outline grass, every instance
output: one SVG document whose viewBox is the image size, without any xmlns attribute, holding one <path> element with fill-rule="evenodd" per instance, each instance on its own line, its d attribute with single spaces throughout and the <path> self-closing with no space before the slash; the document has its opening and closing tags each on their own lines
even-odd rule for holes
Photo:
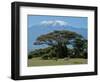
<svg viewBox="0 0 100 82">
<path fill-rule="evenodd" d="M 56 60 L 58 61 L 54 60 L 44 60 L 39 57 L 36 58 L 28 59 L 28 64 L 29 68 L 31 66 L 47 66 L 60 65 L 69 65 L 73 64 L 71 65 L 82 64 L 87 64 L 87 59 L 77 58 L 71 58 L 67 60 L 61 59 Z"/>
</svg>

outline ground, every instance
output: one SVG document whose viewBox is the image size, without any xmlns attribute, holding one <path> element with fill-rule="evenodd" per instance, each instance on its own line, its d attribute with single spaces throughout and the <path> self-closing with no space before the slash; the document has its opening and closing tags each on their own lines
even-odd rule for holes
<svg viewBox="0 0 100 82">
<path fill-rule="evenodd" d="M 38 57 L 39 58 L 36 58 L 28 59 L 28 64 L 29 68 L 31 66 L 48 66 L 61 65 L 69 65 L 74 64 L 72 65 L 79 64 L 87 64 L 87 59 L 77 58 L 71 58 L 67 60 L 63 59 L 58 59 L 57 61 L 55 60 L 44 60 Z"/>
</svg>

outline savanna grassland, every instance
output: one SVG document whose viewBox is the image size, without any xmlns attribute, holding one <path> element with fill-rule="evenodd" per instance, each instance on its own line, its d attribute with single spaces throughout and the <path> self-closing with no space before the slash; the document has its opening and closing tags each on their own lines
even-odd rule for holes
<svg viewBox="0 0 100 82">
<path fill-rule="evenodd" d="M 79 64 L 87 64 L 87 58 L 88 60 L 87 51 L 87 40 L 81 35 L 75 32 L 70 31 L 66 30 L 56 31 L 58 30 L 51 32 L 40 36 L 38 37 L 37 38 L 35 42 L 34 41 L 33 45 L 42 45 L 44 44 L 49 46 L 45 48 L 35 49 L 35 50 L 28 53 L 28 66 L 44 66 L 59 65 L 69 65 L 74 64 L 72 65 L 76 64 L 74 65 Z"/>
<path fill-rule="evenodd" d="M 58 59 L 57 61 L 55 60 L 50 60 L 52 59 L 48 60 L 44 60 L 39 57 L 35 58 L 33 58 L 28 60 L 28 65 L 29 67 L 34 66 L 49 66 L 62 65 L 69 65 L 73 64 L 71 65 L 82 64 L 87 64 L 87 59 L 79 58 L 72 58 L 67 60 L 65 59 Z"/>
</svg>

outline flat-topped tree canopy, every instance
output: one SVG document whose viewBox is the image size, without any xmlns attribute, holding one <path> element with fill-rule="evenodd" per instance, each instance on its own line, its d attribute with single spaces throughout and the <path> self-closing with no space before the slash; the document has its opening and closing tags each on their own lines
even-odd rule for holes
<svg viewBox="0 0 100 82">
<path fill-rule="evenodd" d="M 83 37 L 75 32 L 70 31 L 66 30 L 56 30 L 47 34 L 42 35 L 37 38 L 35 43 L 33 44 L 36 45 L 46 44 L 49 45 L 58 45 L 58 43 L 68 44 L 66 43 L 70 42 L 68 41 L 76 38 L 78 37 L 81 38 Z"/>
</svg>

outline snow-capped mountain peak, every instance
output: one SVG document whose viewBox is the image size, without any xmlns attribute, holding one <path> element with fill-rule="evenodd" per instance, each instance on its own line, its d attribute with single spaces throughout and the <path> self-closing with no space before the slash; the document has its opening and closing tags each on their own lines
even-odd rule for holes
<svg viewBox="0 0 100 82">
<path fill-rule="evenodd" d="M 46 26 L 50 25 L 55 26 L 59 25 L 60 26 L 64 26 L 68 24 L 67 22 L 59 20 L 51 20 L 47 21 L 41 21 L 40 24 L 42 25 L 46 25 Z"/>
</svg>

